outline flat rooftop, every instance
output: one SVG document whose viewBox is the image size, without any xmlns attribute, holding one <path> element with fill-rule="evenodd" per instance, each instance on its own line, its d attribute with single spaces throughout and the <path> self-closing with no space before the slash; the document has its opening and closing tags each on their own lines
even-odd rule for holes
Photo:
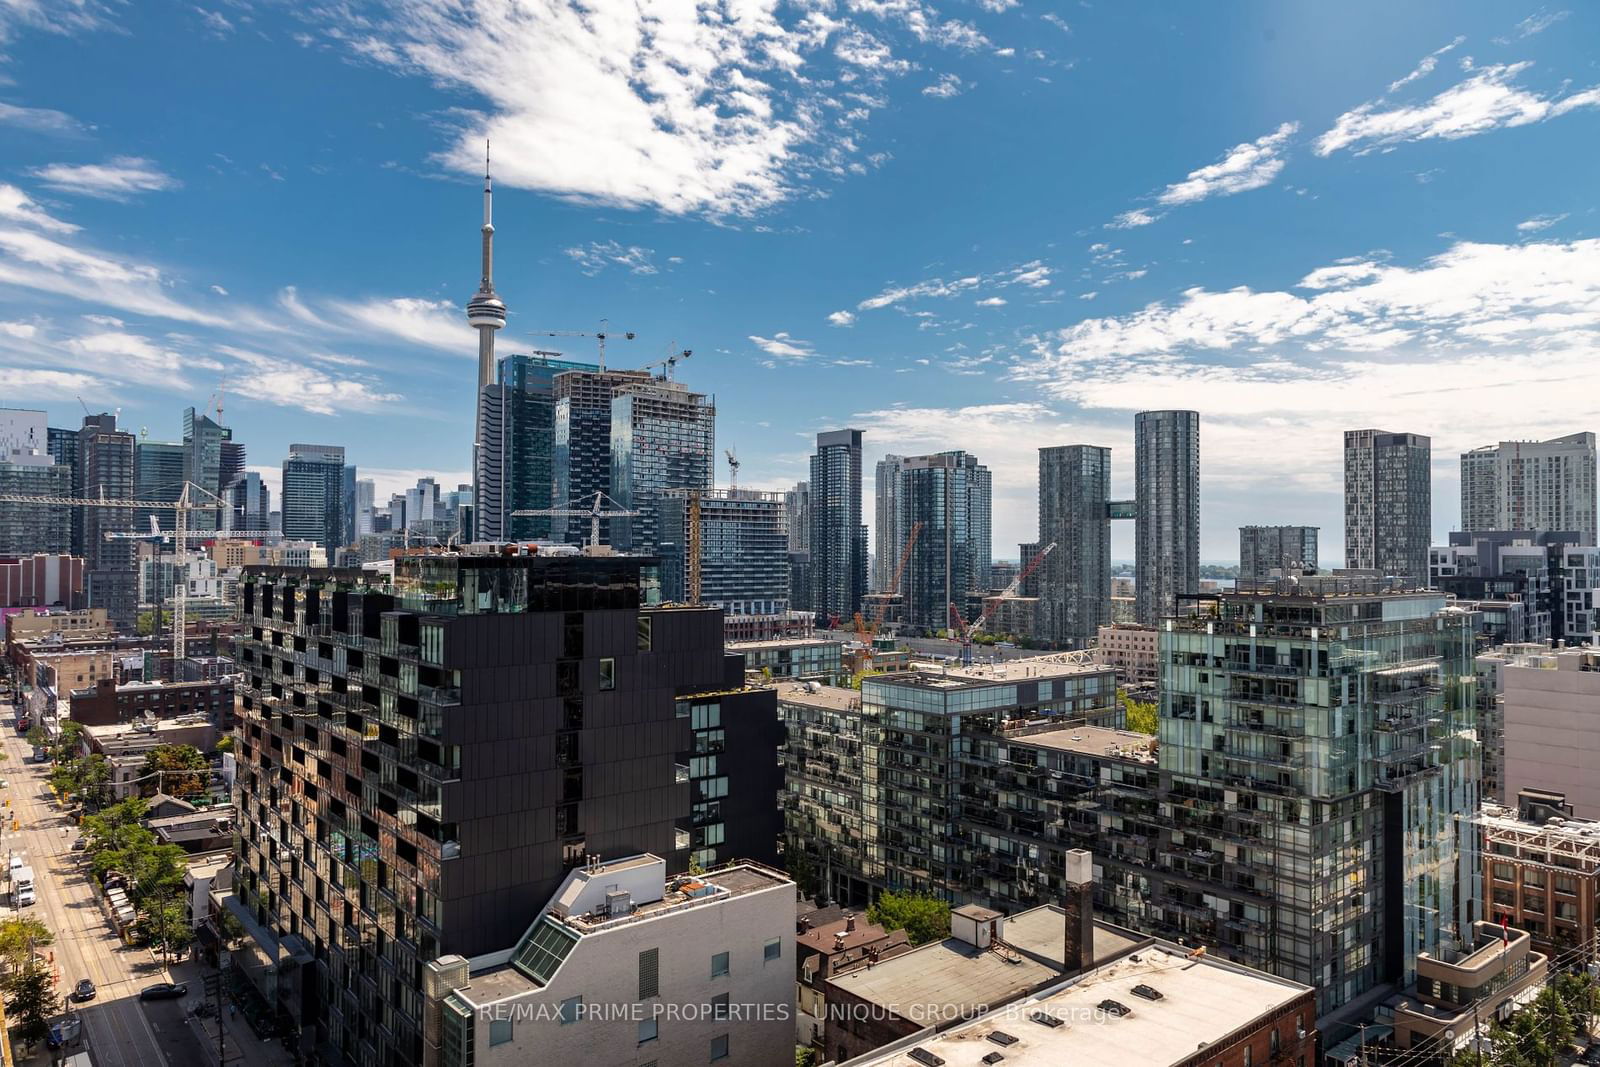
<svg viewBox="0 0 1600 1067">
<path fill-rule="evenodd" d="M 892 1048 L 850 1061 L 862 1067 L 923 1067 L 908 1054 L 916 1047 L 932 1053 L 950 1067 L 984 1067 L 984 1057 L 1003 1050 L 1005 1067 L 1056 1067 L 1061 1064 L 1137 1064 L 1141 1067 L 1168 1067 L 1191 1059 L 1200 1046 L 1222 1044 L 1230 1035 L 1311 992 L 1310 988 L 1209 957 L 1190 958 L 1176 945 L 1158 941 L 1038 995 L 939 1034 L 908 1038 Z M 1109 999 L 1132 1010 L 1120 1017 L 1099 1007 Z M 1061 1026 L 1047 1026 L 1029 1017 L 1040 1011 L 1063 1021 Z M 1153 1001 L 1132 992 L 1139 985 L 1161 994 Z M 989 1038 L 996 1033 L 1016 1040 L 1004 1045 Z M 1315 1008 L 1309 1008 L 1305 1022 L 1310 1025 Z"/>
<path fill-rule="evenodd" d="M 842 687 L 828 686 L 818 686 L 815 692 L 811 691 L 806 683 L 787 682 L 777 685 L 779 701 L 840 711 L 855 710 L 859 708 L 861 695 L 858 691 Z"/>
<path fill-rule="evenodd" d="M 1156 762 L 1156 738 L 1142 733 L 1083 725 L 1052 725 L 1047 728 L 1033 729 L 1027 726 L 1006 732 L 1004 739 L 1007 743 L 1035 746 L 1059 751 L 1098 756 L 1114 755 L 1123 758 L 1152 763 Z"/>
<path fill-rule="evenodd" d="M 1003 661 L 998 663 L 964 666 L 914 660 L 910 671 L 870 678 L 872 684 L 929 686 L 951 688 L 987 685 L 1014 684 L 1018 682 L 1090 675 L 1112 675 L 1116 669 L 1110 665 L 1093 662 L 1081 653 L 1058 653 Z"/>
<path fill-rule="evenodd" d="M 1017 951 L 1005 954 L 987 949 L 981 950 L 954 937 L 926 945 L 863 970 L 831 979 L 830 983 L 870 1003 L 881 1005 L 907 1018 L 951 1019 L 1020 997 L 1061 976 L 1064 961 L 1065 913 L 1058 905 L 1046 905 L 1006 917 L 1000 936 L 1006 946 Z M 1097 963 L 1119 957 L 1148 940 L 1135 933 L 1097 922 L 1094 928 L 1094 958 Z"/>
<path fill-rule="evenodd" d="M 842 646 L 842 642 L 837 639 L 806 637 L 794 637 L 792 638 L 776 638 L 727 642 L 726 647 L 730 650 L 756 650 L 824 646 Z"/>
</svg>

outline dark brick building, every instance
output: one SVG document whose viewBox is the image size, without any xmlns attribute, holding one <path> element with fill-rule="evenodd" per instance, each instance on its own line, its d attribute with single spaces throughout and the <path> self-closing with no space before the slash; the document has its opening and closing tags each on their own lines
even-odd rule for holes
<svg viewBox="0 0 1600 1067">
<path fill-rule="evenodd" d="M 102 678 L 94 686 L 71 691 L 70 719 L 85 725 L 111 725 L 133 721 L 148 716 L 160 719 L 169 719 L 192 714 L 202 715 L 219 728 L 230 729 L 234 721 L 234 681 L 230 678 L 190 682 L 126 683 L 119 686 L 113 678 Z"/>
</svg>

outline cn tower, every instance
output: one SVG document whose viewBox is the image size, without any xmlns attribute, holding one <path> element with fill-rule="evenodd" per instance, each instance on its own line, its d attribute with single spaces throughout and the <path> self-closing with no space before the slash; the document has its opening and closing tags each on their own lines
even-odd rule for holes
<svg viewBox="0 0 1600 1067">
<path fill-rule="evenodd" d="M 480 286 L 466 307 L 468 323 L 479 333 L 479 350 L 477 386 L 474 397 L 473 469 L 475 490 L 482 478 L 478 455 L 483 439 L 483 406 L 481 396 L 483 388 L 492 383 L 494 376 L 494 332 L 504 327 L 506 320 L 506 306 L 496 293 L 492 282 L 493 262 L 492 190 L 489 169 L 489 147 L 486 141 L 485 174 L 483 191 L 482 258 L 482 273 Z"/>
</svg>

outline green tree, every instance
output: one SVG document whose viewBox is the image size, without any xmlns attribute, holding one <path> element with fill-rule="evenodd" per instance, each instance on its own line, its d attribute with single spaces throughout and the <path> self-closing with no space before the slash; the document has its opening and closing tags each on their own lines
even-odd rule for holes
<svg viewBox="0 0 1600 1067">
<path fill-rule="evenodd" d="M 156 632 L 156 619 L 154 611 L 146 611 L 138 614 L 136 621 L 137 634 L 141 636 L 153 636 Z"/>
<path fill-rule="evenodd" d="M 158 775 L 142 783 L 141 790 L 147 795 L 153 795 L 158 791 L 180 797 L 204 792 L 205 774 L 210 767 L 206 757 L 192 745 L 162 745 L 148 753 L 143 771 L 143 775 Z"/>
<path fill-rule="evenodd" d="M 881 894 L 868 910 L 868 920 L 889 930 L 904 929 L 911 944 L 918 945 L 948 937 L 950 929 L 950 908 L 949 903 L 932 895 L 889 891 Z"/>
<path fill-rule="evenodd" d="M 220 938 L 225 946 L 231 947 L 243 941 L 247 935 L 247 931 L 241 921 L 230 911 L 224 909 L 220 913 L 215 924 Z"/>
<path fill-rule="evenodd" d="M 1126 728 L 1131 731 L 1153 736 L 1158 733 L 1159 719 L 1158 704 L 1151 702 L 1134 701 L 1125 691 L 1119 691 L 1118 698 L 1125 711 Z"/>
<path fill-rule="evenodd" d="M 104 806 L 109 798 L 112 769 L 108 759 L 103 754 L 95 753 L 79 761 L 76 766 L 77 782 L 77 792 L 81 795 L 92 810 L 97 810 Z"/>
<path fill-rule="evenodd" d="M 10 977 L 6 983 L 6 1003 L 17 1028 L 17 1034 L 26 1043 L 30 1045 L 48 1036 L 50 1019 L 60 1010 L 61 999 L 55 991 L 52 975 L 45 967 L 31 961 L 23 970 Z"/>
<path fill-rule="evenodd" d="M 48 733 L 42 725 L 35 724 L 27 732 L 24 739 L 35 748 L 44 748 L 49 744 L 50 738 Z"/>
<path fill-rule="evenodd" d="M 36 950 L 54 943 L 54 935 L 43 922 L 31 917 L 19 917 L 0 921 L 0 955 L 6 959 L 13 973 L 19 972 L 32 961 Z"/>
<path fill-rule="evenodd" d="M 234 751 L 236 743 L 233 735 L 225 735 L 218 740 L 215 746 L 215 751 L 219 753 L 228 753 Z"/>
<path fill-rule="evenodd" d="M 150 901 L 138 922 L 138 927 L 150 944 L 160 946 L 164 961 L 171 953 L 178 953 L 187 948 L 194 938 L 194 932 L 189 924 L 186 910 L 181 896 L 171 894 Z"/>
<path fill-rule="evenodd" d="M 795 1067 L 814 1067 L 817 1061 L 815 1050 L 807 1046 L 797 1045 L 795 1051 Z"/>
<path fill-rule="evenodd" d="M 148 812 L 148 802 L 142 798 L 134 797 L 109 806 L 94 815 L 85 816 L 82 823 L 82 831 L 88 851 L 93 854 L 110 849 L 124 848 L 134 837 L 134 832 L 144 830 L 142 823 Z"/>
</svg>

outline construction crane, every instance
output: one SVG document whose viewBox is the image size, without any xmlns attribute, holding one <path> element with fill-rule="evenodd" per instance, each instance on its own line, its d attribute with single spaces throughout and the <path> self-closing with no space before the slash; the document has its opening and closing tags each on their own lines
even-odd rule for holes
<svg viewBox="0 0 1600 1067">
<path fill-rule="evenodd" d="M 868 624 L 860 612 L 855 613 L 854 618 L 855 628 L 859 638 L 866 647 L 865 656 L 868 660 L 874 655 L 871 645 L 871 639 L 879 633 L 884 623 L 888 606 L 888 597 L 895 595 L 899 590 L 900 584 L 914 546 L 924 524 L 918 520 L 913 525 L 902 552 L 891 583 L 886 596 L 880 600 L 874 612 L 872 622 Z"/>
<path fill-rule="evenodd" d="M 587 545 L 592 549 L 600 546 L 600 520 L 605 519 L 638 517 L 641 511 L 623 509 L 602 491 L 596 491 L 592 501 L 588 506 L 578 506 L 576 501 L 564 508 L 555 508 L 516 510 L 511 513 L 511 517 L 545 517 L 586 518 L 590 520 L 590 537 Z M 604 506 L 608 503 L 612 506 L 609 510 Z"/>
<path fill-rule="evenodd" d="M 992 598 L 991 602 L 985 607 L 976 621 L 967 626 L 955 604 L 949 602 L 949 611 L 952 622 L 952 628 L 958 631 L 962 645 L 962 665 L 971 665 L 973 638 L 985 629 L 989 619 L 1004 600 L 1014 598 L 1023 583 L 1029 578 L 1042 562 L 1057 546 L 1057 542 L 1051 542 L 1043 548 L 1015 578 L 1009 583 L 998 597 Z"/>
<path fill-rule="evenodd" d="M 607 320 L 601 320 L 601 330 L 593 332 L 573 331 L 537 331 L 537 336 L 560 337 L 579 337 L 596 339 L 598 345 L 599 361 L 599 370 L 603 372 L 606 368 L 606 343 L 609 337 L 619 336 L 624 340 L 633 340 L 637 335 L 632 331 L 626 331 L 619 334 L 612 333 L 609 329 Z"/>
<path fill-rule="evenodd" d="M 46 506 L 171 510 L 175 511 L 175 586 L 172 648 L 175 661 L 185 658 L 185 634 L 188 578 L 187 567 L 188 520 L 190 511 L 197 509 L 208 510 L 227 503 L 208 490 L 187 481 L 177 501 L 144 501 L 123 499 L 59 497 L 18 494 L 0 494 L 0 502 Z M 203 494 L 214 502 L 195 503 L 190 493 Z"/>
<path fill-rule="evenodd" d="M 729 467 L 729 487 L 730 491 L 737 488 L 738 473 L 741 465 L 736 453 L 733 449 L 725 449 L 726 460 Z"/>
<path fill-rule="evenodd" d="M 658 367 L 664 368 L 659 379 L 665 381 L 672 381 L 673 370 L 678 362 L 686 360 L 691 357 L 693 353 L 691 349 L 684 349 L 672 353 L 662 359 L 644 365 L 643 370 L 648 370 Z"/>
</svg>

